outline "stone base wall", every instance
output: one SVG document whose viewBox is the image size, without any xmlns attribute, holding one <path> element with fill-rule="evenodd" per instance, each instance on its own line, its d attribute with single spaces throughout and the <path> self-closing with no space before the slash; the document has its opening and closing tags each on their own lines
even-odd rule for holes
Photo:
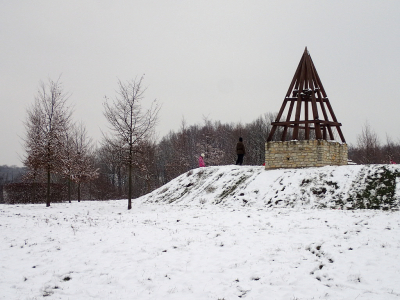
<svg viewBox="0 0 400 300">
<path fill-rule="evenodd" d="M 266 142 L 265 153 L 265 169 L 289 168 L 318 167 L 329 165 L 347 165 L 348 161 L 348 149 L 347 145 L 336 142 L 323 140 L 306 140 L 302 141 L 287 141 L 283 142 L 275 141 Z"/>
</svg>

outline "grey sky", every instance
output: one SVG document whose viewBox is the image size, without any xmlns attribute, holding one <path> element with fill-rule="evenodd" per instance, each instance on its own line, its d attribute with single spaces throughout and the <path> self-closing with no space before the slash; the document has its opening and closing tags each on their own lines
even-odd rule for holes
<svg viewBox="0 0 400 300">
<path fill-rule="evenodd" d="M 202 122 L 203 116 L 224 122 L 250 122 L 265 112 L 278 112 L 305 47 L 307 46 L 338 119 L 343 125 L 343 132 L 348 143 L 355 143 L 357 135 L 367 120 L 384 142 L 387 133 L 397 142 L 400 138 L 398 114 L 400 105 L 396 96 L 399 92 L 400 70 L 400 1 L 252 1 L 220 0 L 204 1 L 84 1 L 4 1 L 0 2 L 0 101 L 1 105 L 0 126 L 0 164 L 22 165 L 20 158 L 24 154 L 21 137 L 25 131 L 23 125 L 27 107 L 32 104 L 40 82 L 61 77 L 65 91 L 72 93 L 69 101 L 75 108 L 74 119 L 84 122 L 91 136 L 96 140 L 101 140 L 101 130 L 106 131 L 107 125 L 102 114 L 104 96 L 114 97 L 118 78 L 124 81 L 145 74 L 146 101 L 158 99 L 163 105 L 157 130 L 159 137 L 179 128 L 182 118 L 190 125 Z"/>
</svg>

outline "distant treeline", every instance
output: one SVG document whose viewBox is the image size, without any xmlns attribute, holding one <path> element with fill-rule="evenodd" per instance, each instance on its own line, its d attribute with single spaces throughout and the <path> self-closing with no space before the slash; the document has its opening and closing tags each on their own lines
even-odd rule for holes
<svg viewBox="0 0 400 300">
<path fill-rule="evenodd" d="M 357 137 L 357 145 L 349 145 L 349 158 L 355 162 L 359 164 L 381 164 L 400 163 L 400 140 L 394 141 L 390 136 L 386 136 L 386 140 L 383 142 L 381 141 L 376 133 L 370 126 L 367 122 L 363 127 L 361 133 Z"/>
<path fill-rule="evenodd" d="M 158 142 L 148 141 L 135 148 L 133 175 L 133 197 L 135 198 L 150 192 L 191 169 L 198 167 L 198 157 L 204 152 L 206 166 L 213 166 L 234 164 L 236 159 L 235 146 L 239 137 L 243 138 L 246 148 L 244 164 L 261 166 L 265 160 L 265 142 L 271 128 L 271 123 L 275 118 L 274 114 L 268 113 L 247 124 L 224 124 L 218 121 L 212 121 L 205 119 L 202 124 L 188 126 L 183 120 L 179 131 L 171 132 Z M 126 165 L 122 160 L 123 156 L 115 147 L 111 147 L 105 143 L 94 151 L 92 159 L 99 174 L 97 178 L 83 184 L 81 188 L 81 198 L 87 200 L 102 200 L 126 198 L 128 190 Z M 400 162 L 400 141 L 395 142 L 388 136 L 383 144 L 367 123 L 358 136 L 357 145 L 349 145 L 349 159 L 359 164 L 385 164 L 392 162 Z M 0 189 L 5 183 L 20 182 L 26 169 L 13 166 L 0 166 Z M 51 178 L 53 183 L 67 184 L 66 179 L 54 173 Z M 77 185 L 72 183 L 71 190 L 73 199 L 77 198 Z"/>
<path fill-rule="evenodd" d="M 26 168 L 24 167 L 1 165 L 0 168 L 0 203 L 3 203 L 4 199 L 3 198 L 3 186 L 10 183 L 14 183 L 21 182 L 22 180 L 22 175 L 26 173 Z"/>
</svg>

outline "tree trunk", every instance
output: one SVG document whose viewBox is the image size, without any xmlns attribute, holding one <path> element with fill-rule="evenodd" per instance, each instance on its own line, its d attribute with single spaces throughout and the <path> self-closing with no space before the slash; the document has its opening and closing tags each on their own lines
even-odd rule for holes
<svg viewBox="0 0 400 300">
<path fill-rule="evenodd" d="M 129 211 L 132 207 L 132 200 L 131 202 L 132 196 L 131 197 L 132 193 L 132 164 L 130 163 L 128 167 L 128 174 L 129 172 L 128 179 L 128 209 Z"/>
<path fill-rule="evenodd" d="M 78 192 L 77 190 L 78 196 L 78 202 L 80 202 L 81 198 L 81 182 L 78 182 Z"/>
<path fill-rule="evenodd" d="M 68 181 L 68 198 L 70 204 L 71 202 L 71 180 L 69 176 Z"/>
<path fill-rule="evenodd" d="M 49 207 L 50 205 L 50 168 L 48 168 L 47 173 L 47 185 L 46 202 L 46 207 Z"/>
<path fill-rule="evenodd" d="M 130 145 L 129 159 L 128 174 L 128 209 L 129 211 L 132 207 L 132 200 L 131 202 L 132 196 L 132 159 L 132 145 Z"/>
</svg>

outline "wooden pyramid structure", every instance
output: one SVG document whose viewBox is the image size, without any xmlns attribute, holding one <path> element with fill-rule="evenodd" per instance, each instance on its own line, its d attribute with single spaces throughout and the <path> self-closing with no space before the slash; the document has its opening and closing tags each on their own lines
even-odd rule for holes
<svg viewBox="0 0 400 300">
<path fill-rule="evenodd" d="M 312 139 L 317 140 L 335 140 L 334 131 L 335 128 L 342 142 L 346 143 L 340 127 L 342 124 L 338 123 L 330 103 L 307 48 L 306 47 L 304 53 L 301 59 L 280 110 L 276 118 L 275 122 L 272 122 L 272 128 L 267 140 L 271 142 L 278 127 L 282 129 L 281 141 L 292 140 L 308 140 Z M 283 115 L 288 104 L 289 104 L 285 120 Z M 295 107 L 294 115 L 292 115 Z"/>
</svg>

